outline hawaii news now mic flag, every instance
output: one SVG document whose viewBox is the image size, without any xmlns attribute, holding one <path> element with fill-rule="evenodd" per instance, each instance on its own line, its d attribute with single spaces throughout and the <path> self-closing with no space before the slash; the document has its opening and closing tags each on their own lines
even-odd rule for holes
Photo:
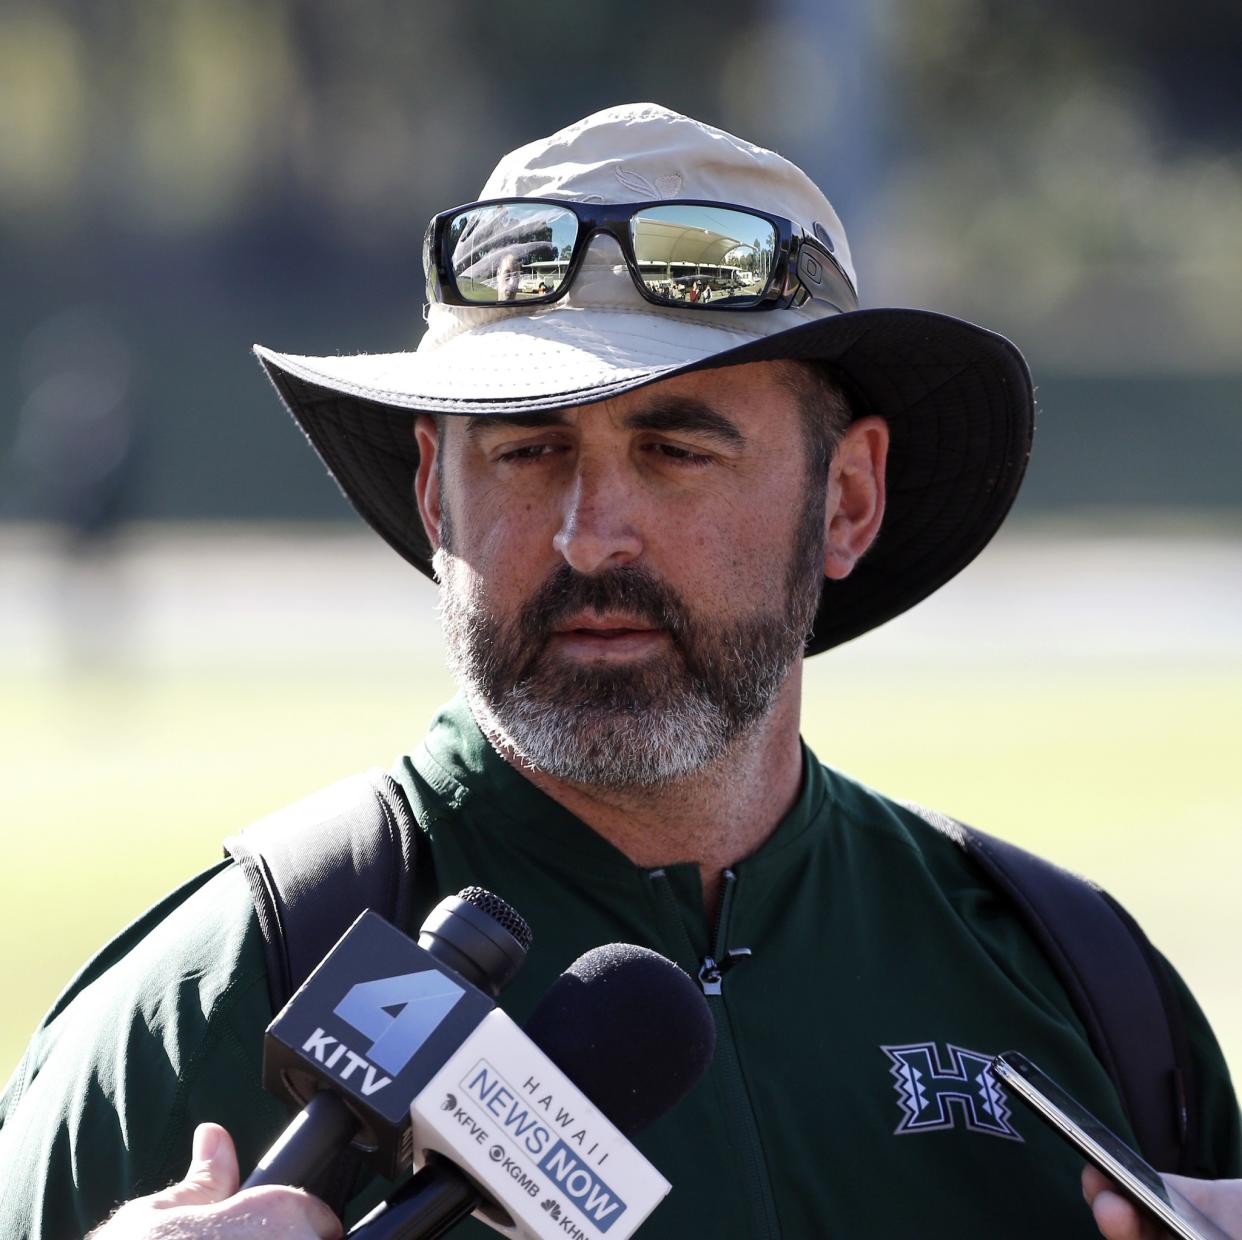
<svg viewBox="0 0 1242 1240">
<path fill-rule="evenodd" d="M 670 1184 L 502 1010 L 495 1009 L 484 1018 L 416 1098 L 411 1109 L 416 1166 L 422 1166 L 428 1149 L 444 1155 L 474 1178 L 511 1218 L 507 1219 L 487 1202 L 477 1212 L 491 1227 L 524 1240 L 550 1240 L 554 1238 L 626 1240 L 670 1190 Z"/>
</svg>

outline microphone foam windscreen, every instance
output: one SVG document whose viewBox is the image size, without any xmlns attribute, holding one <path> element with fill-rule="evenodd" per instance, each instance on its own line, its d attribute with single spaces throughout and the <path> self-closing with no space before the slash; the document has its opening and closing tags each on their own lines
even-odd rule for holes
<svg viewBox="0 0 1242 1240">
<path fill-rule="evenodd" d="M 715 1048 L 715 1025 L 703 995 L 683 970 L 659 953 L 633 945 L 617 943 L 598 947 L 581 956 L 555 981 L 525 1025 L 526 1033 L 627 1137 L 647 1127 L 685 1096 L 707 1069 Z"/>
</svg>

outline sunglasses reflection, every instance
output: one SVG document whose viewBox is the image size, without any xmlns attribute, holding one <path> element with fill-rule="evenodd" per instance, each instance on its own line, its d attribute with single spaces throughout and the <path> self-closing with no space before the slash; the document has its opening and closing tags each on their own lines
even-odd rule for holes
<svg viewBox="0 0 1242 1240">
<path fill-rule="evenodd" d="M 650 294 L 668 302 L 702 306 L 727 303 L 737 307 L 750 304 L 766 290 L 772 270 L 776 236 L 770 223 L 745 212 L 709 207 L 669 204 L 643 210 L 631 222 L 633 245 L 642 281 Z"/>
<path fill-rule="evenodd" d="M 454 277 L 460 294 L 470 303 L 512 303 L 540 297 L 559 291 L 566 275 L 579 225 L 573 213 L 547 204 L 512 204 L 467 210 L 453 220 L 449 232 Z"/>
<path fill-rule="evenodd" d="M 743 211 L 691 205 L 663 204 L 636 209 L 626 228 L 626 262 L 650 299 L 681 306 L 729 305 L 740 308 L 758 301 L 767 289 L 773 266 L 777 234 L 769 222 Z M 454 279 L 463 298 L 475 304 L 520 302 L 563 294 L 580 240 L 589 236 L 573 211 L 548 204 L 505 203 L 463 211 L 449 226 L 449 241 Z"/>
</svg>

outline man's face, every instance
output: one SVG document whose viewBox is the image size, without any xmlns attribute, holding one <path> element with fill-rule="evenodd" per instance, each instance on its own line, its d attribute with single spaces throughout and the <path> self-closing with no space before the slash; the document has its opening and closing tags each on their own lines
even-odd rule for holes
<svg viewBox="0 0 1242 1240">
<path fill-rule="evenodd" d="M 497 275 L 497 300 L 502 301 L 516 301 L 520 288 L 520 281 L 521 271 L 519 259 L 507 254 L 500 262 Z"/>
<path fill-rule="evenodd" d="M 683 777 L 718 757 L 770 710 L 812 622 L 824 575 L 825 484 L 808 478 L 806 439 L 796 396 L 775 363 L 763 363 L 674 378 L 600 404 L 518 418 L 446 418 L 438 444 L 428 422 L 420 424 L 420 500 L 437 548 L 435 559 L 451 661 L 479 719 L 521 758 L 555 777 L 597 786 L 650 786 Z M 440 454 L 435 470 L 426 459 L 428 451 Z"/>
</svg>

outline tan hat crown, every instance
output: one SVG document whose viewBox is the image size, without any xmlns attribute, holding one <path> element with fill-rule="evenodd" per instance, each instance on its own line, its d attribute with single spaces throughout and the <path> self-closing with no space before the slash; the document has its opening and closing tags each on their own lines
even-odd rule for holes
<svg viewBox="0 0 1242 1240">
<path fill-rule="evenodd" d="M 701 199 L 733 203 L 785 216 L 828 241 L 836 258 L 857 288 L 848 245 L 840 219 L 820 189 L 795 165 L 777 153 L 651 102 L 615 106 L 592 114 L 542 139 L 527 144 L 502 158 L 481 190 L 480 199 L 511 197 L 561 197 L 600 202 L 621 202 L 666 199 Z"/>
<path fill-rule="evenodd" d="M 560 198 L 606 203 L 668 199 L 717 201 L 758 209 L 793 220 L 828 246 L 856 289 L 857 283 L 843 226 L 828 200 L 806 174 L 781 155 L 654 103 L 622 104 L 598 112 L 503 156 L 480 192 L 480 200 L 513 197 Z M 720 332 L 734 333 L 737 339 L 770 335 L 838 312 L 821 299 L 761 314 L 725 310 L 712 315 L 710 326 L 693 310 L 654 306 L 639 297 L 614 239 L 597 235 L 588 247 L 576 277 L 565 296 L 549 306 L 535 306 L 527 311 L 482 306 L 428 305 L 427 330 L 417 348 L 425 355 L 433 355 L 465 334 L 487 326 L 506 333 L 521 331 L 519 320 L 567 323 L 579 311 L 641 315 L 650 322 L 674 323 L 688 343 L 701 338 L 704 353 L 718 350 Z"/>
</svg>

